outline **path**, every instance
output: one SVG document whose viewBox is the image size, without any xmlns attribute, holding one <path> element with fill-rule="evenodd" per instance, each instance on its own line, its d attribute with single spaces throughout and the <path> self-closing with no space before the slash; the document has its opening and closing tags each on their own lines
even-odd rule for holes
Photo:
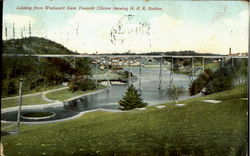
<svg viewBox="0 0 250 156">
<path fill-rule="evenodd" d="M 61 87 L 63 88 L 59 88 L 45 91 L 41 92 L 35 93 L 30 94 L 22 95 L 22 97 L 26 97 L 33 96 L 42 95 L 43 99 L 46 101 L 50 102 L 54 102 L 54 100 L 51 100 L 45 97 L 45 94 L 55 91 L 64 90 L 62 89 L 70 88 L 68 87 Z M 20 96 L 17 96 L 13 97 L 1 98 L 1 101 L 12 99 L 20 98 L 18 97 Z"/>
</svg>

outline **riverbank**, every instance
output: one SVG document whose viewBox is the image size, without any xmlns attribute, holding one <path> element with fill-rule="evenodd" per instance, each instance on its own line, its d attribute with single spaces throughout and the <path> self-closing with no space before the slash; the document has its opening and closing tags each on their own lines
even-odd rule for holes
<svg viewBox="0 0 250 156">
<path fill-rule="evenodd" d="M 174 70 L 173 72 L 177 74 L 183 74 L 190 75 L 190 74 L 192 71 L 189 66 L 183 66 L 179 67 L 180 68 Z M 212 69 L 210 70 L 215 71 L 220 68 L 221 64 L 220 66 L 220 63 L 214 62 L 215 63 L 211 63 L 205 64 L 205 69 Z M 195 69 L 194 75 L 198 75 L 202 73 L 203 72 L 203 68 L 202 70 L 201 65 L 199 65 L 197 70 L 197 66 Z M 166 68 L 170 70 L 170 65 L 169 67 Z"/>
<path fill-rule="evenodd" d="M 74 92 L 70 91 L 68 87 L 59 88 L 45 91 L 46 92 L 42 92 L 31 94 L 30 94 L 27 96 L 23 96 L 22 101 L 22 106 L 36 105 L 40 105 L 51 104 L 53 103 L 62 101 L 82 96 L 89 93 L 98 91 L 105 88 L 105 86 L 99 85 L 98 84 L 98 88 L 93 90 L 83 91 L 78 91 Z M 16 107 L 18 106 L 19 98 L 17 97 L 11 97 L 13 98 L 3 99 L 1 101 L 1 109 L 9 108 L 12 107 Z"/>
<path fill-rule="evenodd" d="M 247 142 L 247 101 L 241 98 L 246 98 L 247 94 L 245 88 L 241 86 L 231 90 L 207 96 L 180 101 L 177 104 L 186 104 L 183 106 L 175 106 L 174 103 L 168 103 L 162 104 L 166 107 L 158 108 L 152 105 L 143 110 L 134 110 L 122 113 L 115 113 L 99 111 L 85 114 L 79 118 L 64 122 L 41 125 L 21 125 L 21 133 L 17 135 L 2 137 L 5 155 L 124 155 L 125 152 L 128 155 L 170 155 L 174 154 L 185 155 L 222 155 L 245 155 Z M 216 100 L 220 103 L 209 103 L 202 100 Z"/>
<path fill-rule="evenodd" d="M 81 90 L 73 92 L 69 90 L 69 88 L 62 89 L 64 90 L 50 92 L 45 95 L 48 99 L 54 100 L 63 101 L 75 98 L 75 97 L 79 97 L 89 93 L 98 91 L 103 89 L 106 88 L 106 87 L 102 85 L 98 85 L 97 87 L 98 88 L 93 90 L 81 91 Z"/>
</svg>

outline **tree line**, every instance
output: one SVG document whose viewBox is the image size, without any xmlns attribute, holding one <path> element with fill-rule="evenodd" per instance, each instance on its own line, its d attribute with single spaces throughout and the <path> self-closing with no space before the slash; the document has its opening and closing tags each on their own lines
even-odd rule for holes
<svg viewBox="0 0 250 156">
<path fill-rule="evenodd" d="M 47 58 L 27 57 L 3 57 L 2 62 L 2 96 L 9 96 L 17 94 L 19 81 L 21 77 L 24 81 L 23 89 L 24 93 L 33 90 L 37 91 L 46 89 L 48 87 L 60 85 L 64 82 L 68 83 L 72 91 L 81 90 L 86 90 L 95 88 L 95 84 L 90 78 L 92 74 L 91 71 L 91 64 L 92 60 L 89 58 L 77 58 L 75 62 L 75 67 L 72 66 L 68 60 L 60 58 Z"/>
</svg>

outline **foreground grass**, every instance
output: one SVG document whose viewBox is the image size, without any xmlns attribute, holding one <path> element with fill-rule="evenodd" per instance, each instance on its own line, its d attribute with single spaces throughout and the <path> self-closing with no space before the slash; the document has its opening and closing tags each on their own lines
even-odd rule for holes
<svg viewBox="0 0 250 156">
<path fill-rule="evenodd" d="M 247 101 L 240 98 L 248 96 L 244 87 L 239 87 L 235 89 L 204 97 L 202 97 L 178 102 L 187 104 L 182 107 L 177 107 L 170 103 L 166 104 L 166 108 L 158 109 L 154 107 L 148 107 L 145 111 L 133 110 L 128 112 L 118 113 L 96 112 L 86 114 L 79 118 L 73 120 L 57 123 L 41 125 L 22 125 L 20 135 L 6 136 L 2 137 L 5 154 L 10 156 L 15 155 L 88 155 L 150 155 L 223 155 L 245 155 L 247 144 Z M 223 102 L 217 104 L 202 102 L 205 99 L 211 99 L 220 100 Z"/>
<path fill-rule="evenodd" d="M 31 105 L 46 104 L 51 103 L 43 99 L 41 94 L 38 95 L 25 97 L 22 98 L 22 105 Z M 2 109 L 5 108 L 18 106 L 19 102 L 19 98 L 15 98 L 15 99 L 2 100 L 1 103 L 1 107 Z"/>
<path fill-rule="evenodd" d="M 97 91 L 101 89 L 104 89 L 105 87 L 106 86 L 98 85 L 97 89 L 92 90 L 82 91 L 81 90 L 73 92 L 68 89 L 70 88 L 62 89 L 64 90 L 55 91 L 48 93 L 45 95 L 46 97 L 53 100 L 57 100 L 62 101 L 72 98 L 82 95 L 92 92 Z"/>
</svg>

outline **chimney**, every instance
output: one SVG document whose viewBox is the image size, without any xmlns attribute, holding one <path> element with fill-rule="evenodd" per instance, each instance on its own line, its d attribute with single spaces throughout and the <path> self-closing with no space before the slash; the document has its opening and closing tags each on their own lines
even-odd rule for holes
<svg viewBox="0 0 250 156">
<path fill-rule="evenodd" d="M 231 56 L 231 46 L 229 49 L 229 56 Z"/>
</svg>

